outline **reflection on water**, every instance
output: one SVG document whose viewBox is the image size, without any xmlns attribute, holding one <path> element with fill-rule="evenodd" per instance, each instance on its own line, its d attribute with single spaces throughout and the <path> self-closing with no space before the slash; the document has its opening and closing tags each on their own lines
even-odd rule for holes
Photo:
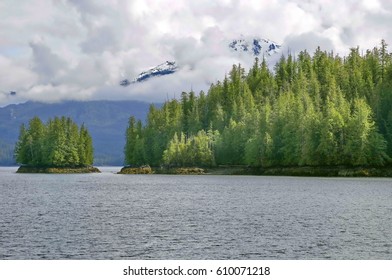
<svg viewBox="0 0 392 280">
<path fill-rule="evenodd" d="M 0 168 L 0 259 L 392 259 L 392 179 L 308 178 L 239 176 L 181 176 L 159 175 L 115 175 L 120 168 L 106 167 L 101 174 L 52 175 L 44 174 L 14 174 L 15 168 Z"/>
</svg>

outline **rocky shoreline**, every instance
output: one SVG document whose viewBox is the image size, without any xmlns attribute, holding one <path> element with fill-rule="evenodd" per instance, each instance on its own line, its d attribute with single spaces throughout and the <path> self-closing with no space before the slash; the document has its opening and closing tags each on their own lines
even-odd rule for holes
<svg viewBox="0 0 392 280">
<path fill-rule="evenodd" d="M 179 168 L 152 168 L 149 166 L 134 167 L 130 167 L 126 166 L 121 169 L 117 174 L 164 174 L 171 175 L 169 174 L 178 175 L 200 175 L 207 174 L 205 169 L 196 167 L 186 168 L 185 167 Z"/>
<path fill-rule="evenodd" d="M 101 171 L 97 168 L 92 166 L 84 167 L 46 167 L 24 166 L 20 166 L 16 172 L 17 173 L 38 173 L 59 174 L 69 174 L 90 173 L 101 173 Z"/>
<path fill-rule="evenodd" d="M 307 166 L 297 167 L 278 167 L 260 168 L 241 166 L 222 166 L 210 168 L 190 167 L 177 167 L 173 168 L 151 167 L 147 165 L 145 166 L 135 167 L 125 166 L 116 174 L 157 174 L 180 175 L 250 175 L 273 176 L 292 176 L 315 177 L 392 177 L 392 167 L 353 167 L 341 166 L 331 167 L 327 166 L 319 167 L 311 167 Z M 15 173 L 38 173 L 61 174 L 96 173 L 102 172 L 96 167 L 91 166 L 85 167 L 44 167 L 20 166 Z"/>
<path fill-rule="evenodd" d="M 211 168 L 188 167 L 178 168 L 153 168 L 149 167 L 123 167 L 118 174 L 163 174 L 186 175 L 253 175 L 276 176 L 293 176 L 316 177 L 392 177 L 392 167 L 354 167 L 340 166 L 330 167 L 326 166 L 314 167 L 307 166 L 297 167 L 280 167 L 258 168 L 242 166 L 223 166 Z"/>
<path fill-rule="evenodd" d="M 273 167 L 269 168 L 261 169 L 259 175 L 284 176 L 295 176 L 318 177 L 392 177 L 392 167 L 348 167 L 344 166 L 328 167 L 311 167 L 306 166 L 302 167 Z"/>
<path fill-rule="evenodd" d="M 154 173 L 151 167 L 149 166 L 145 166 L 135 167 L 125 166 L 116 174 L 152 174 Z"/>
</svg>

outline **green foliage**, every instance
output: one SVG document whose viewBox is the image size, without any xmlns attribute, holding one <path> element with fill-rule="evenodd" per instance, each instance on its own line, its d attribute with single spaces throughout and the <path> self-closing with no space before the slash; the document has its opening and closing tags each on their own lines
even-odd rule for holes
<svg viewBox="0 0 392 280">
<path fill-rule="evenodd" d="M 247 74 L 241 65 L 234 65 L 222 82 L 212 84 L 207 94 L 202 91 L 198 96 L 193 92 L 183 92 L 180 100 L 167 101 L 161 109 L 151 107 L 146 124 L 137 128 L 135 119 L 131 118 L 126 134 L 125 156 L 127 164 L 143 164 L 177 166 L 245 165 L 256 166 L 334 166 L 338 165 L 357 166 L 380 166 L 389 164 L 392 156 L 392 57 L 387 50 L 387 45 L 383 40 L 380 48 L 375 48 L 361 55 L 358 48 L 351 49 L 348 56 L 343 58 L 318 48 L 311 56 L 307 51 L 299 52 L 298 58 L 291 55 L 287 57 L 282 56 L 272 72 L 268 69 L 265 59 L 261 62 L 257 59 Z"/>
<path fill-rule="evenodd" d="M 92 139 L 84 125 L 79 129 L 77 125 L 69 118 L 57 118 L 50 120 L 45 124 L 37 117 L 33 117 L 26 128 L 23 124 L 21 127 L 18 141 L 15 147 L 15 157 L 17 162 L 21 164 L 33 166 L 44 166 L 63 167 L 86 166 L 92 165 L 93 161 L 93 156 Z"/>
<path fill-rule="evenodd" d="M 80 162 L 84 164 L 85 165 L 92 165 L 94 160 L 94 154 L 92 138 L 84 125 L 82 125 L 79 132 L 79 141 L 78 145 L 79 147 L 79 152 Z"/>
<path fill-rule="evenodd" d="M 213 151 L 213 147 L 215 139 L 215 135 L 211 132 L 207 133 L 203 130 L 200 130 L 197 134 L 188 138 L 182 132 L 179 137 L 176 132 L 173 137 L 170 141 L 167 148 L 164 152 L 163 157 L 163 161 L 166 166 L 174 167 L 195 166 L 200 166 L 207 167 L 214 166 L 215 164 L 214 156 Z"/>
<path fill-rule="evenodd" d="M 245 126 L 245 122 L 240 122 L 238 123 L 231 119 L 229 124 L 223 131 L 217 143 L 216 151 L 217 161 L 218 164 L 229 165 L 244 164 L 244 154 L 246 141 Z"/>
</svg>

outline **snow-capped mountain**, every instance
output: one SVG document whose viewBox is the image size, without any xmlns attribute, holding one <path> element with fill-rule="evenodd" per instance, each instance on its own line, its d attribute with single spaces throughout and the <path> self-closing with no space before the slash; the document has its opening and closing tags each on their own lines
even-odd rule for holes
<svg viewBox="0 0 392 280">
<path fill-rule="evenodd" d="M 280 52 L 281 45 L 277 44 L 271 40 L 248 36 L 248 37 L 242 36 L 239 38 L 228 41 L 225 41 L 226 46 L 234 53 L 240 54 L 245 53 L 257 57 L 269 57 Z M 142 72 L 135 78 L 133 80 L 125 79 L 121 80 L 119 84 L 124 87 L 128 86 L 133 83 L 142 82 L 154 77 L 167 75 L 172 74 L 179 70 L 179 68 L 175 61 L 166 61 L 166 62 Z"/>
<path fill-rule="evenodd" d="M 131 82 L 127 79 L 120 81 L 120 85 L 125 86 L 127 86 L 131 84 L 131 83 L 140 82 L 144 81 L 150 78 L 157 76 L 161 76 L 170 74 L 175 73 L 178 69 L 176 62 L 172 61 L 167 61 L 163 63 L 146 71 L 141 72 L 136 79 L 135 79 Z"/>
<path fill-rule="evenodd" d="M 235 39 L 231 41 L 228 45 L 230 49 L 234 52 L 244 53 L 248 53 L 254 56 L 262 57 L 265 56 L 270 56 L 279 52 L 281 46 L 272 41 L 267 39 L 263 39 L 256 37 L 240 37 L 239 39 Z"/>
</svg>

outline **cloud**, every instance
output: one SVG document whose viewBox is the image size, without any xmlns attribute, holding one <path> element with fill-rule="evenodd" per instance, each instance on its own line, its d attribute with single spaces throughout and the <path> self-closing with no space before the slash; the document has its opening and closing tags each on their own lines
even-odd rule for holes
<svg viewBox="0 0 392 280">
<path fill-rule="evenodd" d="M 318 33 L 314 32 L 308 32 L 297 35 L 293 35 L 287 36 L 283 44 L 283 49 L 282 51 L 285 56 L 288 52 L 292 54 L 298 53 L 303 50 L 306 50 L 311 53 L 318 47 L 322 48 L 320 49 L 330 50 L 334 49 L 333 41 L 329 37 L 325 37 Z"/>
<path fill-rule="evenodd" d="M 50 48 L 43 44 L 39 43 L 30 42 L 29 44 L 32 50 L 32 69 L 35 73 L 39 75 L 40 81 L 44 83 L 53 82 L 58 75 L 66 70 L 66 64 L 64 60 L 60 56 L 53 53 Z"/>
<path fill-rule="evenodd" d="M 32 71 L 26 68 L 23 64 L 21 65 L 13 61 L 9 58 L 0 55 L 0 73 L 1 71 L 0 80 L 0 104 L 6 104 L 11 103 L 15 101 L 19 101 L 19 96 L 10 96 L 9 93 L 11 91 L 15 91 L 24 90 L 24 88 L 29 88 L 38 82 L 38 75 Z M 23 86 L 20 85 L 23 84 Z"/>
<path fill-rule="evenodd" d="M 110 26 L 102 26 L 104 27 L 97 28 L 92 31 L 90 37 L 85 41 L 80 44 L 82 51 L 86 53 L 92 53 L 90 52 L 101 53 L 107 50 L 111 50 L 118 44 L 119 38 L 117 38 L 116 33 Z"/>
<path fill-rule="evenodd" d="M 96 90 L 96 88 L 81 87 L 67 84 L 56 85 L 48 84 L 43 85 L 42 83 L 38 85 L 34 86 L 26 92 L 24 93 L 24 97 L 30 100 L 38 101 L 42 101 L 50 103 L 55 103 L 61 100 L 87 100 L 91 99 L 93 94 Z"/>
<path fill-rule="evenodd" d="M 101 1 L 53 0 L 37 0 L 17 2 L 10 0 L 2 0 L 0 5 L 0 83 L 2 92 L 17 90 L 17 96 L 11 97 L 0 94 L 0 105 L 27 100 L 36 100 L 52 102 L 68 99 L 136 99 L 150 101 L 161 101 L 174 95 L 179 96 L 182 90 L 207 90 L 210 83 L 223 78 L 233 63 L 240 63 L 248 68 L 253 62 L 251 57 L 236 55 L 227 49 L 228 41 L 241 35 L 267 38 L 284 45 L 283 54 L 307 49 L 311 52 L 318 46 L 342 55 L 346 54 L 350 47 L 374 48 L 383 38 L 392 43 L 392 3 L 387 0 L 346 0 L 338 3 L 331 1 L 273 0 L 255 0 L 243 1 L 221 0 L 214 1 L 204 0 L 197 1 L 141 0 L 126 1 L 116 0 Z M 168 60 L 176 60 L 181 70 L 173 75 L 152 79 L 148 82 L 124 88 L 118 86 L 119 79 L 136 77 L 139 73 Z"/>
</svg>

